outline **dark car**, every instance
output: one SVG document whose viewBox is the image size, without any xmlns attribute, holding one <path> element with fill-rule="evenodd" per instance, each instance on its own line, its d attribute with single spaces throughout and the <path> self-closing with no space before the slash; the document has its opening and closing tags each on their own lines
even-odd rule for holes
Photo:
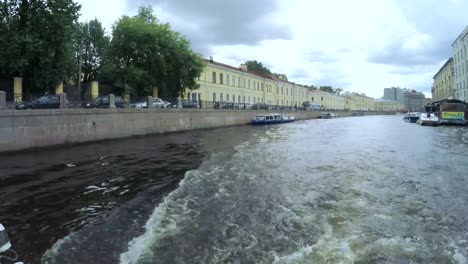
<svg viewBox="0 0 468 264">
<path fill-rule="evenodd" d="M 17 104 L 15 108 L 18 110 L 35 109 L 59 109 L 60 107 L 60 99 L 58 95 L 47 95 L 39 98 L 33 101 L 29 102 L 24 102 Z"/>
<path fill-rule="evenodd" d="M 197 101 L 189 100 L 182 100 L 182 107 L 185 108 L 198 108 L 198 103 Z"/>
<path fill-rule="evenodd" d="M 232 102 L 227 101 L 224 101 L 220 102 L 214 102 L 213 108 L 216 109 L 234 109 L 234 103 Z"/>
<path fill-rule="evenodd" d="M 95 100 L 91 102 L 86 104 L 86 108 L 109 108 L 110 103 L 109 102 L 109 96 L 102 96 L 95 99 Z M 115 99 L 115 104 L 116 108 L 123 108 L 125 107 L 125 103 L 121 96 L 116 96 Z"/>
<path fill-rule="evenodd" d="M 270 108 L 268 104 L 264 103 L 257 103 L 253 105 L 252 109 L 259 110 L 269 110 Z"/>
</svg>

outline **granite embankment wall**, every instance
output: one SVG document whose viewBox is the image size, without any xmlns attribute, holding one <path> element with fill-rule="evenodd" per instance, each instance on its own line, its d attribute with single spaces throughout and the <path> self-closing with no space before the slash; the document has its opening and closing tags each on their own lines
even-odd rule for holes
<svg viewBox="0 0 468 264">
<path fill-rule="evenodd" d="M 143 135 L 212 128 L 228 126 L 243 125 L 249 123 L 254 115 L 262 113 L 262 111 L 209 110 L 177 109 L 60 109 L 55 110 L 34 110 L 18 111 L 12 110 L 0 111 L 0 152 L 23 150 L 27 149 L 53 146 L 70 143 L 78 143 L 120 138 Z M 298 120 L 317 118 L 320 113 L 315 111 L 295 111 L 290 113 L 295 115 Z M 337 112 L 343 117 L 353 115 L 349 112 Z M 367 112 L 366 115 L 373 114 L 383 114 L 376 112 Z"/>
</svg>

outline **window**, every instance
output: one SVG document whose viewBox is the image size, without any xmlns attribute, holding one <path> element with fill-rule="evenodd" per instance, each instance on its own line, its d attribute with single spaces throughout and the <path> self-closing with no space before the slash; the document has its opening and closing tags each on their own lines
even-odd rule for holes
<svg viewBox="0 0 468 264">
<path fill-rule="evenodd" d="M 277 94 L 279 94 L 279 87 L 277 85 Z"/>
<path fill-rule="evenodd" d="M 257 90 L 261 89 L 260 88 L 260 84 L 261 83 L 257 82 Z"/>
<path fill-rule="evenodd" d="M 256 82 L 254 81 L 253 81 L 253 88 L 254 90 L 256 86 Z"/>
<path fill-rule="evenodd" d="M 213 102 L 217 101 L 216 100 L 216 93 L 213 93 Z"/>
<path fill-rule="evenodd" d="M 212 82 L 215 83 L 216 83 L 216 72 L 212 72 Z"/>
<path fill-rule="evenodd" d="M 241 87 L 241 79 L 242 78 L 238 77 L 238 87 Z"/>
<path fill-rule="evenodd" d="M 233 96 L 233 103 L 237 102 L 236 101 L 236 98 L 234 94 Z"/>
<path fill-rule="evenodd" d="M 248 98 L 248 103 L 250 103 L 250 95 Z"/>
<path fill-rule="evenodd" d="M 251 86 L 251 80 L 249 78 L 248 83 L 248 87 L 250 90 Z"/>
<path fill-rule="evenodd" d="M 241 96 L 239 94 L 238 99 L 239 104 L 241 101 Z M 245 101 L 245 96 L 244 99 Z"/>
<path fill-rule="evenodd" d="M 220 78 L 220 84 L 223 84 L 224 82 L 223 78 L 223 74 L 221 73 L 219 74 Z"/>
<path fill-rule="evenodd" d="M 256 98 L 254 98 L 253 101 L 254 105 L 256 102 Z"/>
<path fill-rule="evenodd" d="M 230 85 L 230 77 L 231 76 L 227 75 L 226 80 L 226 85 Z"/>
<path fill-rule="evenodd" d="M 262 86 L 262 91 L 264 91 L 264 84 L 262 82 L 261 88 Z"/>
<path fill-rule="evenodd" d="M 245 96 L 243 96 L 243 102 L 245 102 Z M 240 99 L 239 100 L 240 102 Z"/>
<path fill-rule="evenodd" d="M 223 94 L 221 92 L 220 96 L 220 100 L 222 103 L 223 99 Z"/>
<path fill-rule="evenodd" d="M 246 80 L 244 77 L 243 82 L 243 88 L 246 88 Z"/>
<path fill-rule="evenodd" d="M 314 97 L 312 97 L 311 99 L 312 103 L 314 101 Z"/>
<path fill-rule="evenodd" d="M 235 82 L 235 76 L 233 76 L 232 79 L 232 85 L 235 86 L 236 85 Z"/>
<path fill-rule="evenodd" d="M 229 101 L 230 95 L 228 94 L 227 93 L 226 100 Z"/>
<path fill-rule="evenodd" d="M 281 95 L 283 95 L 283 87 L 281 87 Z"/>
<path fill-rule="evenodd" d="M 323 102 L 324 98 L 325 97 L 321 97 L 321 101 Z"/>
</svg>

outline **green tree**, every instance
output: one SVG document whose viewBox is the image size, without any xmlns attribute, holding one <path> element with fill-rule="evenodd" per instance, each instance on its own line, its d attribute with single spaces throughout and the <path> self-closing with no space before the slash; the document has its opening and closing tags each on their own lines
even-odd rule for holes
<svg viewBox="0 0 468 264">
<path fill-rule="evenodd" d="M 341 94 L 344 90 L 340 88 L 336 88 L 335 90 L 334 88 L 334 93 L 338 95 L 342 95 Z"/>
<path fill-rule="evenodd" d="M 331 86 L 320 86 L 319 90 L 330 93 L 335 93 L 334 90 Z"/>
<path fill-rule="evenodd" d="M 70 77 L 73 67 L 73 43 L 72 39 L 75 25 L 79 16 L 80 5 L 71 0 L 45 0 L 41 1 L 21 0 L 3 0 L 0 6 L 0 44 L 2 48 L 0 52 L 0 58 L 1 74 L 3 78 L 24 77 L 30 85 L 25 85 L 25 92 L 43 92 L 49 90 Z"/>
<path fill-rule="evenodd" d="M 139 8 L 139 12 L 135 17 L 123 16 L 113 26 L 112 38 L 107 55 L 108 61 L 104 68 L 104 75 L 115 80 L 119 88 L 140 96 L 152 94 L 153 87 L 159 88 L 161 96 L 175 97 L 184 93 L 185 89 L 198 89 L 196 79 L 202 71 L 204 66 L 203 60 L 191 50 L 190 43 L 187 39 L 171 29 L 169 24 L 160 23 L 155 16 L 151 7 L 144 6 Z"/>
<path fill-rule="evenodd" d="M 288 78 L 286 74 L 274 73 L 273 74 L 273 75 L 282 80 L 288 81 Z"/>
<path fill-rule="evenodd" d="M 81 65 L 81 72 L 82 82 L 86 83 L 97 79 L 100 74 L 104 59 L 106 49 L 107 49 L 110 41 L 109 37 L 105 35 L 105 30 L 99 20 L 95 19 L 88 22 L 77 24 L 77 30 L 74 41 L 75 57 L 75 65 Z M 78 70 L 75 70 L 74 79 L 77 80 L 78 76 Z"/>
<path fill-rule="evenodd" d="M 317 90 L 318 88 L 316 86 L 312 85 L 305 85 L 306 88 L 310 91 Z"/>
<path fill-rule="evenodd" d="M 248 71 L 259 71 L 265 74 L 272 75 L 272 72 L 266 67 L 261 63 L 263 62 L 259 62 L 256 60 L 249 60 L 244 63 L 246 66 Z"/>
</svg>

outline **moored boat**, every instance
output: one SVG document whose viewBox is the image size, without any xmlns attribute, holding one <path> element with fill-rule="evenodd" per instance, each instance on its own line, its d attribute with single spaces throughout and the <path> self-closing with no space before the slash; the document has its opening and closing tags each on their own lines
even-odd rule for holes
<svg viewBox="0 0 468 264">
<path fill-rule="evenodd" d="M 426 113 L 428 114 L 421 114 L 420 117 L 416 123 L 422 126 L 438 126 L 440 125 L 440 121 L 438 117 L 431 113 L 432 114 Z"/>
<path fill-rule="evenodd" d="M 319 117 L 318 118 L 324 119 L 328 119 L 340 117 L 339 114 L 332 113 L 328 112 L 330 113 L 320 113 Z"/>
<path fill-rule="evenodd" d="M 293 122 L 295 121 L 295 117 L 296 116 L 292 115 L 273 113 L 274 114 L 257 115 L 253 118 L 252 123 L 252 125 L 262 125 L 273 124 L 288 123 Z"/>
<path fill-rule="evenodd" d="M 419 119 L 421 115 L 421 113 L 417 112 L 409 112 L 405 114 L 403 120 L 407 122 L 414 123 L 416 123 Z"/>
</svg>

